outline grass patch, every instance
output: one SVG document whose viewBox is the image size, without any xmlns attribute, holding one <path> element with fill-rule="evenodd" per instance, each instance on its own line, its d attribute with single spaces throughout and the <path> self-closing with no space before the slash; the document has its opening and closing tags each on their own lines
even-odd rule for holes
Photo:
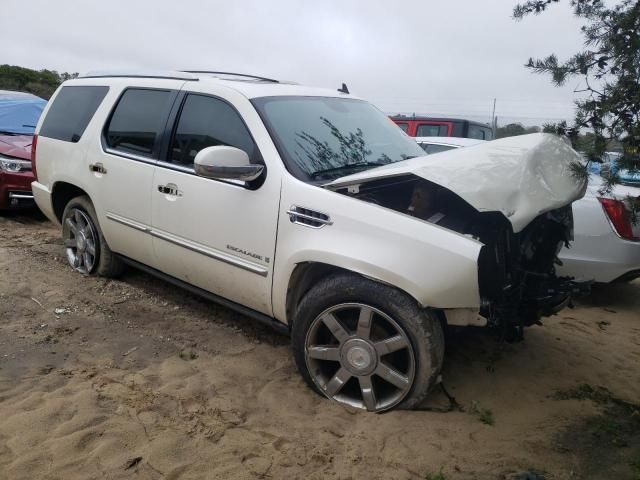
<svg viewBox="0 0 640 480">
<path fill-rule="evenodd" d="M 640 480 L 640 455 L 638 455 L 637 459 L 630 462 L 630 466 L 632 470 L 634 480 Z"/>
<path fill-rule="evenodd" d="M 192 350 L 188 350 L 186 351 L 182 351 L 179 353 L 179 357 L 183 360 L 189 361 L 190 360 L 194 360 L 198 358 L 198 353 Z"/>
<path fill-rule="evenodd" d="M 494 426 L 494 420 L 493 413 L 490 409 L 482 407 L 479 402 L 475 400 L 471 402 L 471 406 L 469 409 L 469 413 L 475 416 L 484 424 Z"/>
<path fill-rule="evenodd" d="M 611 392 L 607 389 L 603 387 L 593 387 L 588 384 L 582 384 L 572 389 L 557 391 L 550 397 L 556 400 L 567 400 L 571 399 L 580 400 L 590 400 L 598 404 L 605 404 L 613 400 L 614 398 Z"/>
<path fill-rule="evenodd" d="M 438 473 L 433 474 L 433 473 L 426 474 L 425 476 L 425 480 L 447 480 L 447 479 L 445 475 L 442 470 L 443 470 L 443 467 L 441 467 Z"/>
<path fill-rule="evenodd" d="M 558 451 L 575 454 L 579 457 L 582 470 L 581 475 L 590 478 L 629 478 L 640 480 L 640 406 L 615 397 L 611 391 L 604 387 L 581 384 L 574 388 L 555 392 L 550 398 L 561 401 L 569 400 L 590 401 L 599 406 L 601 411 L 597 414 L 584 419 L 565 429 L 558 439 Z"/>
</svg>

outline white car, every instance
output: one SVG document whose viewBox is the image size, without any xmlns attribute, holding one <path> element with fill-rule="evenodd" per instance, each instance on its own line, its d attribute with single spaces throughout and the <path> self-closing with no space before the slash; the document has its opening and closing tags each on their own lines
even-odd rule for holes
<svg viewBox="0 0 640 480">
<path fill-rule="evenodd" d="M 634 225 L 628 202 L 629 197 L 640 197 L 640 188 L 621 185 L 616 185 L 610 195 L 603 196 L 599 192 L 604 181 L 600 176 L 591 174 L 585 197 L 573 204 L 574 226 L 574 242 L 560 252 L 559 257 L 563 264 L 558 269 L 560 275 L 569 275 L 580 281 L 590 280 L 601 283 L 621 281 L 630 281 L 640 276 L 640 222 Z"/>
<path fill-rule="evenodd" d="M 579 281 L 594 281 L 600 283 L 607 283 L 617 281 L 630 281 L 640 276 L 640 224 L 632 222 L 631 210 L 628 204 L 629 197 L 640 197 L 640 188 L 621 185 L 617 185 L 610 195 L 604 196 L 599 193 L 604 180 L 599 175 L 591 174 L 589 184 L 585 196 L 573 204 L 574 228 L 574 240 L 569 246 L 564 246 L 558 256 L 562 263 L 558 268 L 558 274 L 570 276 Z M 425 151 L 430 154 L 457 148 L 483 144 L 483 140 L 447 137 L 417 137 L 416 141 Z"/>
<path fill-rule="evenodd" d="M 568 302 L 571 283 L 555 275 L 556 251 L 572 237 L 571 202 L 583 195 L 585 185 L 567 173 L 557 174 L 578 155 L 558 137 L 540 134 L 498 141 L 474 148 L 475 169 L 468 169 L 469 156 L 464 149 L 440 154 L 448 159 L 428 156 L 371 104 L 343 92 L 282 83 L 265 78 L 209 72 L 97 72 L 64 83 L 56 92 L 39 122 L 33 144 L 34 199 L 51 220 L 60 223 L 69 265 L 84 275 L 118 275 L 128 263 L 289 333 L 297 366 L 309 386 L 332 400 L 370 411 L 416 407 L 439 377 L 444 351 L 443 325 L 498 326 L 515 331 L 561 309 Z"/>
</svg>

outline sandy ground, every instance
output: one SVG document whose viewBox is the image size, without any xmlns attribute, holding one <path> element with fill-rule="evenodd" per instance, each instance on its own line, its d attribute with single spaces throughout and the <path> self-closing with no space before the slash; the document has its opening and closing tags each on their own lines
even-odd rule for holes
<svg viewBox="0 0 640 480">
<path fill-rule="evenodd" d="M 634 404 L 640 403 L 640 283 L 602 287 L 580 306 L 545 321 L 545 326 L 527 329 L 525 342 L 500 346 L 496 338 L 480 330 L 449 336 L 443 382 L 462 408 L 448 412 L 400 411 L 377 415 L 350 411 L 317 396 L 304 385 L 293 364 L 286 339 L 237 315 L 138 272 L 130 271 L 119 281 L 83 277 L 71 271 L 63 260 L 58 228 L 34 215 L 0 217 L 0 479 L 131 479 L 269 478 L 520 479 L 640 478 L 640 415 Z M 445 395 L 435 392 L 426 405 L 447 406 Z"/>
</svg>

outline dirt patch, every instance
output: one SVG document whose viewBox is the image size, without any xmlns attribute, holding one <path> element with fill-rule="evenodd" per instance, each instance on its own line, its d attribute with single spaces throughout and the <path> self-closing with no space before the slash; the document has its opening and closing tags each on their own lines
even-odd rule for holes
<svg viewBox="0 0 640 480">
<path fill-rule="evenodd" d="M 579 465 L 579 475 L 604 478 L 634 478 L 640 480 L 640 406 L 617 398 L 606 388 L 584 384 L 573 389 L 556 392 L 552 398 L 559 400 L 590 401 L 601 410 L 596 414 L 582 419 L 576 424 L 566 428 L 558 437 L 558 448 L 563 451 L 576 457 Z"/>
<path fill-rule="evenodd" d="M 590 419 L 603 417 L 621 421 L 620 402 L 636 405 L 640 399 L 640 284 L 609 286 L 587 302 L 526 331 L 524 343 L 498 345 L 494 336 L 476 329 L 449 336 L 443 377 L 448 391 L 463 408 L 444 413 L 429 411 L 400 411 L 374 415 L 351 411 L 318 397 L 303 384 L 291 360 L 288 339 L 229 311 L 138 272 L 130 271 L 118 280 L 83 277 L 71 271 L 63 257 L 57 228 L 38 217 L 0 217 L 0 478 L 136 479 L 261 478 L 395 478 L 406 479 L 603 478 L 602 465 L 622 479 L 633 478 L 637 433 L 619 435 L 629 446 L 612 446 L 607 425 L 600 437 L 591 434 Z M 614 400 L 600 403 L 592 398 L 557 400 L 553 393 L 571 391 L 582 384 L 603 386 Z M 447 406 L 447 398 L 437 391 L 424 406 Z M 592 462 L 598 455 L 607 457 L 607 462 Z"/>
</svg>

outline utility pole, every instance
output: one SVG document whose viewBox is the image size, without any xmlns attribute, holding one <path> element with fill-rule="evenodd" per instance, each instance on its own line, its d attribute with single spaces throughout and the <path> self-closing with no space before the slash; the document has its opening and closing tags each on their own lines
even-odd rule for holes
<svg viewBox="0 0 640 480">
<path fill-rule="evenodd" d="M 497 132 L 497 119 L 495 114 L 496 108 L 496 98 L 494 98 L 493 103 L 492 122 L 492 127 L 494 136 L 494 138 Z"/>
</svg>

